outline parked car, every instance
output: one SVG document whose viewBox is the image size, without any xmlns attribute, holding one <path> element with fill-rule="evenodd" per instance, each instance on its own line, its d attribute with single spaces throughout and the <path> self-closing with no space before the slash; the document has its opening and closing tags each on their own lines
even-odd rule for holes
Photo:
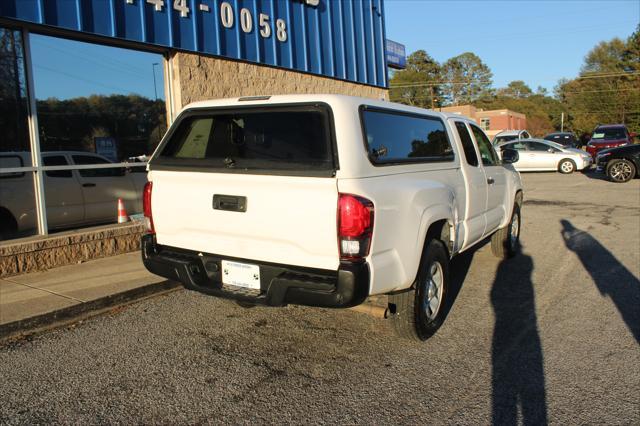
<svg viewBox="0 0 640 426">
<path fill-rule="evenodd" d="M 636 144 L 622 147 L 608 149 L 600 151 L 597 155 L 597 171 L 606 173 L 607 177 L 614 182 L 622 183 L 627 182 L 635 177 L 639 176 L 640 170 L 640 145 Z"/>
<path fill-rule="evenodd" d="M 633 140 L 636 135 L 630 133 L 625 125 L 621 124 L 615 124 L 611 125 L 601 125 L 596 127 L 586 147 L 586 151 L 591 155 L 595 161 L 598 152 L 604 149 L 613 148 L 633 144 Z"/>
<path fill-rule="evenodd" d="M 581 144 L 577 137 L 574 133 L 570 132 L 552 132 L 543 137 L 546 140 L 558 143 L 566 148 L 580 148 Z"/>
<path fill-rule="evenodd" d="M 399 335 L 423 341 L 435 332 L 443 321 L 445 300 L 449 297 L 449 259 L 491 236 L 493 253 L 502 259 L 516 254 L 521 225 L 522 185 L 519 175 L 509 163 L 517 160 L 517 151 L 507 151 L 501 162 L 486 136 L 476 123 L 465 117 L 376 100 L 335 95 L 290 95 L 197 102 L 184 108 L 149 161 L 149 181 L 144 190 L 144 210 L 149 233 L 142 239 L 143 262 L 150 272 L 172 279 L 178 279 L 189 289 L 250 304 L 281 306 L 289 304 L 342 308 L 360 304 L 370 295 L 389 294 L 389 315 Z"/>
<path fill-rule="evenodd" d="M 525 130 L 506 130 L 499 133 L 495 135 L 493 141 L 492 139 L 492 144 L 495 145 L 505 142 L 513 140 L 523 139 L 527 139 L 531 138 L 530 134 Z"/>
<path fill-rule="evenodd" d="M 102 168 L 98 169 L 66 170 L 51 170 L 44 173 L 44 181 L 47 223 L 50 230 L 54 230 L 86 225 L 114 222 L 117 217 L 117 199 L 121 198 L 129 214 L 142 213 L 142 191 L 146 182 L 146 173 L 130 173 L 124 168 Z M 23 231 L 35 228 L 37 223 L 33 180 L 31 173 L 20 172 L 0 175 L 0 239 L 5 239 L 20 235 Z M 51 151 L 42 153 L 43 166 L 56 166 L 102 164 L 112 163 L 108 159 L 95 153 L 76 151 Z M 0 152 L 0 168 L 26 167 L 31 167 L 31 152 Z"/>
<path fill-rule="evenodd" d="M 514 165 L 516 169 L 521 172 L 528 171 L 558 171 L 564 174 L 568 174 L 578 170 L 585 170 L 590 168 L 593 162 L 591 156 L 580 149 L 572 148 L 566 148 L 557 143 L 541 139 L 527 139 L 498 144 L 496 148 L 500 154 L 505 149 L 513 149 L 519 151 L 519 159 Z"/>
</svg>

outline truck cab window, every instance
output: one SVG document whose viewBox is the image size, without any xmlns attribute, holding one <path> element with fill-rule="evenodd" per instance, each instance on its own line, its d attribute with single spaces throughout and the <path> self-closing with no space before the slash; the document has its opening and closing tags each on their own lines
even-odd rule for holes
<svg viewBox="0 0 640 426">
<path fill-rule="evenodd" d="M 61 155 L 56 155 L 54 156 L 47 156 L 43 157 L 43 162 L 44 166 L 64 166 L 69 165 L 65 157 Z M 53 171 L 46 171 L 45 175 L 49 177 L 66 178 L 72 178 L 72 170 L 55 170 Z"/>
<path fill-rule="evenodd" d="M 497 156 L 492 147 L 490 142 L 481 129 L 474 125 L 470 125 L 471 128 L 476 140 L 482 161 L 484 166 L 490 166 L 497 165 L 498 161 Z"/>
<path fill-rule="evenodd" d="M 472 166 L 477 167 L 479 163 L 475 149 L 471 137 L 467 128 L 464 122 L 455 121 L 455 126 L 463 146 L 464 153 L 468 164 Z"/>
</svg>

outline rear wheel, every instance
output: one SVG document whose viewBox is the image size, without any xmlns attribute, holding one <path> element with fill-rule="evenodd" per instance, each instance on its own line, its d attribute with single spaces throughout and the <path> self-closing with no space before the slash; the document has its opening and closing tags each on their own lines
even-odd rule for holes
<svg viewBox="0 0 640 426">
<path fill-rule="evenodd" d="M 565 174 L 569 174 L 573 173 L 576 169 L 576 165 L 574 161 L 569 159 L 565 159 L 561 160 L 558 166 L 558 171 L 561 173 Z"/>
<path fill-rule="evenodd" d="M 499 258 L 504 259 L 512 257 L 516 254 L 519 246 L 519 242 L 521 221 L 521 217 L 519 204 L 515 202 L 510 222 L 506 227 L 500 229 L 493 234 L 491 238 L 491 248 L 494 255 Z"/>
<path fill-rule="evenodd" d="M 413 288 L 409 291 L 389 296 L 389 309 L 393 326 L 397 334 L 401 337 L 416 341 L 424 341 L 434 334 L 442 324 L 444 315 L 444 303 L 446 299 L 449 282 L 449 258 L 444 243 L 436 239 L 432 239 L 425 246 L 416 280 Z"/>
<path fill-rule="evenodd" d="M 17 223 L 15 219 L 11 213 L 7 209 L 0 208 L 0 241 L 9 239 L 15 237 L 17 233 Z"/>
<path fill-rule="evenodd" d="M 623 159 L 614 159 L 609 162 L 606 169 L 606 173 L 609 178 L 613 181 L 618 183 L 622 183 L 630 181 L 636 174 L 636 169 L 634 164 L 630 161 Z"/>
</svg>

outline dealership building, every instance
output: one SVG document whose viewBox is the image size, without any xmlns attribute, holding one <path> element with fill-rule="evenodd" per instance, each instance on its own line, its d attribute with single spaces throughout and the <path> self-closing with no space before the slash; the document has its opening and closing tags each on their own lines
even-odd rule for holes
<svg viewBox="0 0 640 426">
<path fill-rule="evenodd" d="M 0 5 L 0 125 L 3 136 L 0 140 L 0 277 L 133 250 L 139 245 L 140 223 L 116 224 L 118 199 L 122 199 L 129 215 L 135 217 L 141 210 L 141 188 L 146 178 L 144 164 L 168 126 L 186 104 L 204 99 L 294 93 L 331 93 L 388 99 L 388 60 L 400 65 L 404 58 L 403 46 L 385 40 L 383 0 L 3 0 Z M 135 65 L 126 58 L 133 54 L 151 58 L 148 66 Z M 138 87 L 150 87 L 153 80 L 153 95 L 141 95 Z M 123 76 L 114 80 L 99 77 L 104 71 Z M 89 87 L 79 96 L 75 86 Z"/>
</svg>

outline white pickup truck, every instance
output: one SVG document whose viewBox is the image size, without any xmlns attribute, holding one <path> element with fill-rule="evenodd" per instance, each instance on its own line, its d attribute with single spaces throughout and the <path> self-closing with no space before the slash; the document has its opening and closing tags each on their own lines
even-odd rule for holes
<svg viewBox="0 0 640 426">
<path fill-rule="evenodd" d="M 389 294 L 389 313 L 397 331 L 403 336 L 424 341 L 438 329 L 444 316 L 442 308 L 448 294 L 450 259 L 492 234 L 492 249 L 498 257 L 509 257 L 517 252 L 523 189 L 519 174 L 510 164 L 518 159 L 518 152 L 506 149 L 500 161 L 483 131 L 471 119 L 382 101 L 335 95 L 287 95 L 218 100 L 190 104 L 181 113 L 149 161 L 148 181 L 142 201 L 149 233 L 143 237 L 143 261 L 149 271 L 182 282 L 187 288 L 248 304 L 279 306 L 290 304 L 342 308 L 361 304 L 368 296 Z"/>
</svg>

